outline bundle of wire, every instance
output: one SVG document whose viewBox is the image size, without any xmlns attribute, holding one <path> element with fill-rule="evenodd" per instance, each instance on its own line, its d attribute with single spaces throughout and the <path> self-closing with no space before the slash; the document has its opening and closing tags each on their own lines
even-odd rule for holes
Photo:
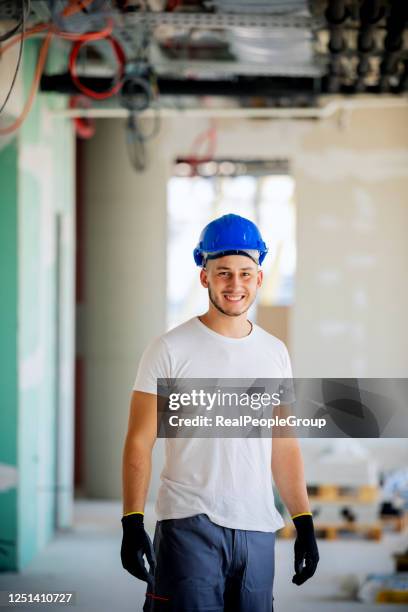
<svg viewBox="0 0 408 612">
<path fill-rule="evenodd" d="M 105 40 L 110 43 L 119 67 L 118 75 L 110 89 L 103 92 L 98 92 L 93 90 L 82 84 L 77 74 L 76 63 L 78 55 L 82 47 L 87 41 L 80 40 L 75 43 L 72 48 L 69 59 L 69 71 L 73 82 L 82 93 L 94 99 L 99 100 L 105 99 L 118 93 L 122 85 L 125 69 L 126 58 L 122 47 L 111 35 L 105 37 Z"/>
<path fill-rule="evenodd" d="M 30 0 L 28 0 L 28 8 L 25 7 L 25 0 L 21 0 L 22 8 L 22 15 L 21 22 L 10 32 L 4 35 L 8 41 L 0 50 L 0 56 L 14 45 L 20 41 L 19 57 L 16 71 L 13 78 L 12 84 L 0 111 L 5 107 L 13 89 L 20 64 L 24 40 L 36 36 L 45 36 L 39 53 L 34 76 L 28 97 L 21 114 L 13 123 L 6 127 L 0 127 L 0 135 L 6 135 L 14 132 L 21 126 L 29 113 L 35 97 L 46 61 L 51 40 L 55 36 L 72 41 L 76 43 L 71 52 L 70 65 L 71 75 L 77 87 L 85 94 L 96 99 L 102 99 L 114 95 L 120 89 L 124 72 L 125 56 L 123 50 L 115 39 L 111 36 L 113 29 L 113 20 L 108 18 L 106 27 L 99 31 L 78 34 L 61 30 L 54 22 L 40 24 L 28 29 L 24 28 L 30 7 Z M 119 68 L 119 76 L 116 80 L 114 85 L 108 92 L 95 92 L 81 84 L 77 75 L 75 62 L 80 49 L 83 44 L 92 41 L 102 40 L 107 38 L 115 50 Z M 68 6 L 61 13 L 62 17 L 66 18 L 89 6 L 94 0 L 69 0 Z M 21 33 L 14 33 L 21 28 Z"/>
<path fill-rule="evenodd" d="M 4 34 L 0 35 L 0 43 L 4 42 L 8 40 L 13 36 L 18 33 L 21 27 L 22 33 L 16 67 L 9 90 L 0 108 L 0 114 L 4 109 L 10 97 L 15 85 L 21 62 L 23 50 L 25 29 L 26 20 L 29 15 L 31 8 L 31 0 L 28 0 L 27 8 L 26 10 L 25 4 L 25 0 L 21 0 L 21 18 L 17 25 L 10 30 Z"/>
</svg>

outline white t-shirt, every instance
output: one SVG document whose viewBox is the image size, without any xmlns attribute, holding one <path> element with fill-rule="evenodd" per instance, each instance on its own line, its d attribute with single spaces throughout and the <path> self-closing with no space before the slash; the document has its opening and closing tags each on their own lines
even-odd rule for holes
<svg viewBox="0 0 408 612">
<path fill-rule="evenodd" d="M 161 474 L 161 483 L 156 504 L 158 520 L 187 517 L 204 512 L 216 524 L 231 528 L 269 532 L 274 532 L 285 524 L 275 506 L 272 485 L 271 461 L 272 437 L 267 438 L 165 438 L 165 464 Z M 290 359 L 284 343 L 255 324 L 250 334 L 242 338 L 226 337 L 208 328 L 196 316 L 152 341 L 142 354 L 133 390 L 157 394 L 157 378 L 292 378 Z"/>
</svg>

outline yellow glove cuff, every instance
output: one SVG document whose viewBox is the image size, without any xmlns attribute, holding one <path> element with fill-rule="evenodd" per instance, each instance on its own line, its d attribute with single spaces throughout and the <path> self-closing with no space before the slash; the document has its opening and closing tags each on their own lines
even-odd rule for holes
<svg viewBox="0 0 408 612">
<path fill-rule="evenodd" d="M 303 512 L 305 513 L 301 513 L 291 516 L 291 518 L 292 520 L 296 518 L 302 516 L 304 516 L 309 515 L 307 516 L 312 516 L 312 513 L 310 512 Z"/>
</svg>

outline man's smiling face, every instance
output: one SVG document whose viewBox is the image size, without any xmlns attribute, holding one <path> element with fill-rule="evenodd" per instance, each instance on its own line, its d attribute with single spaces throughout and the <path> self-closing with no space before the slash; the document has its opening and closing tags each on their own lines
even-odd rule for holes
<svg viewBox="0 0 408 612">
<path fill-rule="evenodd" d="M 206 268 L 202 269 L 200 275 L 201 284 L 208 289 L 210 301 L 218 311 L 228 316 L 238 316 L 246 312 L 250 307 L 256 298 L 257 290 L 262 285 L 263 274 L 256 263 L 251 259 L 243 255 L 228 255 L 216 259 L 207 261 Z"/>
</svg>

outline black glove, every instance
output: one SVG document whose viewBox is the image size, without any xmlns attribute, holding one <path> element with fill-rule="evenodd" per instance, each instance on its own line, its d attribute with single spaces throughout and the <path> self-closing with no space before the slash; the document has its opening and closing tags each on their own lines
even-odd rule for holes
<svg viewBox="0 0 408 612">
<path fill-rule="evenodd" d="M 297 532 L 297 536 L 294 547 L 295 557 L 294 565 L 295 569 L 295 574 L 292 579 L 292 582 L 298 585 L 302 584 L 314 574 L 319 560 L 319 555 L 314 532 L 313 520 L 311 515 L 301 515 L 293 519 Z"/>
<path fill-rule="evenodd" d="M 121 559 L 123 567 L 134 576 L 142 581 L 151 582 L 155 571 L 156 561 L 152 543 L 150 538 L 144 528 L 143 518 L 143 514 L 131 514 L 122 517 L 123 535 L 121 549 Z M 150 567 L 150 574 L 146 569 L 143 557 L 145 554 Z"/>
</svg>

